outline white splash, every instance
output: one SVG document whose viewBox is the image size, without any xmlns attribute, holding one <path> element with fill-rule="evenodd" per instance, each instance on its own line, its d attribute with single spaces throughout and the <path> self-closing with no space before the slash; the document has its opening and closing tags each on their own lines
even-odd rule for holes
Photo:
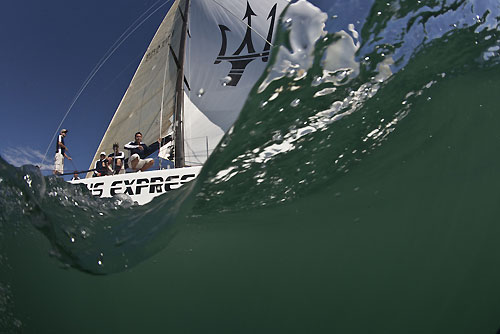
<svg viewBox="0 0 500 334">
<path fill-rule="evenodd" d="M 353 39 L 348 33 L 342 30 L 334 34 L 340 38 L 328 46 L 322 63 L 323 73 L 323 82 L 331 82 L 338 86 L 338 85 L 345 84 L 353 78 L 358 76 L 360 68 L 359 64 L 355 59 L 355 55 L 360 46 L 360 42 Z M 358 34 L 354 29 L 354 27 L 351 23 L 350 28 L 351 32 L 356 32 L 352 35 L 357 38 Z"/>
<path fill-rule="evenodd" d="M 326 21 L 328 16 L 318 8 L 305 0 L 301 0 L 290 5 L 283 18 L 290 30 L 290 43 L 291 49 L 280 46 L 276 61 L 267 78 L 263 81 L 258 90 L 259 93 L 263 92 L 268 86 L 272 82 L 286 76 L 295 76 L 296 81 L 303 78 L 312 65 L 314 60 L 313 55 L 315 44 L 319 39 L 327 33 L 324 30 Z"/>
</svg>

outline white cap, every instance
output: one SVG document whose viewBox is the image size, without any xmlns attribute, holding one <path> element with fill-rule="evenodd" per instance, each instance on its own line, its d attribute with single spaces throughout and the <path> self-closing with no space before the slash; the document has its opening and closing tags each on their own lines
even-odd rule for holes
<svg viewBox="0 0 500 334">
<path fill-rule="evenodd" d="M 106 155 L 106 153 L 104 151 L 99 154 L 101 155 Z"/>
</svg>

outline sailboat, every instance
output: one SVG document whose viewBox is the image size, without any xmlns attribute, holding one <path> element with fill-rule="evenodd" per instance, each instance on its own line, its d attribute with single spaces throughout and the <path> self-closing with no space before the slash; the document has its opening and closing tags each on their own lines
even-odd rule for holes
<svg viewBox="0 0 500 334">
<path fill-rule="evenodd" d="M 269 61 L 272 43 L 280 14 L 288 4 L 288 0 L 176 0 L 160 25 L 141 61 L 97 149 L 89 169 L 93 168 L 101 152 L 111 152 L 114 143 L 119 143 L 120 147 L 132 140 L 136 132 L 143 133 L 143 142 L 148 144 L 173 133 L 172 143 L 161 147 L 158 154 L 159 158 L 166 158 L 172 149 L 174 153 L 173 168 L 161 168 L 149 171 L 98 177 L 91 177 L 90 172 L 85 179 L 70 182 L 85 184 L 94 196 L 109 197 L 119 194 L 127 194 L 140 205 L 150 202 L 154 197 L 178 188 L 197 177 L 203 165 L 220 141 L 236 120 L 250 91 L 264 71 Z"/>
</svg>

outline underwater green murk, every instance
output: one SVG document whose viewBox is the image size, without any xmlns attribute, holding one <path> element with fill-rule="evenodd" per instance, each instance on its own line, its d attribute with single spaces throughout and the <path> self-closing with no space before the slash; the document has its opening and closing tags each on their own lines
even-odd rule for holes
<svg viewBox="0 0 500 334">
<path fill-rule="evenodd" d="M 500 327 L 500 276 L 498 171 L 500 144 L 498 107 L 500 34 L 499 29 L 500 6 L 497 1 L 426 1 L 316 2 L 317 7 L 292 7 L 283 15 L 269 68 L 249 96 L 239 118 L 204 167 L 197 180 L 144 206 L 136 206 L 126 197 L 102 199 L 92 197 L 84 186 L 74 186 L 54 177 L 43 177 L 34 166 L 14 167 L 0 160 L 0 333 L 59 333 L 70 327 L 74 333 L 102 332 L 243 333 L 367 333 L 496 333 Z"/>
</svg>

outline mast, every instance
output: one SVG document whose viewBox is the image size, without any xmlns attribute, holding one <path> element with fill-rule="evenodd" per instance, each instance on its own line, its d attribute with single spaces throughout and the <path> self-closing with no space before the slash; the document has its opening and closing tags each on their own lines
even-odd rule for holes
<svg viewBox="0 0 500 334">
<path fill-rule="evenodd" d="M 174 143 L 175 151 L 175 168 L 180 168 L 185 166 L 184 141 L 184 127 L 183 112 L 184 90 L 183 86 L 184 82 L 184 70 L 183 70 L 185 58 L 185 54 L 187 30 L 188 18 L 189 4 L 190 0 L 186 0 L 185 5 L 184 14 L 181 10 L 181 16 L 183 20 L 183 24 L 181 34 L 179 54 L 179 65 L 177 70 L 176 93 L 176 102 L 174 116 L 175 123 L 174 128 L 175 139 Z"/>
</svg>

